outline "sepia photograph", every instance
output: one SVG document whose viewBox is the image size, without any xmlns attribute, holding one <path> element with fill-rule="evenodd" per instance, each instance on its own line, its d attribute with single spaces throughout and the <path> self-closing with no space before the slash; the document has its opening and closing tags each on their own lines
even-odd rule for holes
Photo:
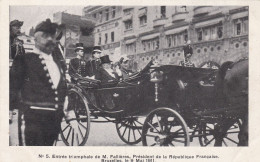
<svg viewBox="0 0 260 162">
<path fill-rule="evenodd" d="M 227 6 L 208 6 L 204 5 L 196 6 L 183 5 L 141 6 L 97 5 L 73 6 L 9 5 L 9 112 L 9 146 L 115 146 L 184 147 L 190 146 L 197 147 L 248 147 L 248 121 L 249 15 L 250 7 L 241 5 Z"/>
</svg>

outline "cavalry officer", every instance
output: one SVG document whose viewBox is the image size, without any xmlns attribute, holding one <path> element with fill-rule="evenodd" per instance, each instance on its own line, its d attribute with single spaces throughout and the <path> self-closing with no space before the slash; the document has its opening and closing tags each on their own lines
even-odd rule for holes
<svg viewBox="0 0 260 162">
<path fill-rule="evenodd" d="M 25 50 L 24 49 L 22 40 L 18 39 L 17 36 L 21 35 L 21 26 L 23 25 L 23 21 L 15 20 L 14 20 L 10 22 L 10 44 L 9 59 L 14 59 L 16 55 L 21 55 L 25 53 Z"/>
<path fill-rule="evenodd" d="M 81 77 L 86 77 L 87 75 L 87 68 L 86 70 L 87 66 L 86 67 L 87 62 L 84 59 L 84 50 L 83 43 L 78 43 L 77 42 L 75 51 L 77 55 L 77 57 L 71 60 L 69 66 L 69 75 L 71 76 L 71 80 L 72 82 L 76 80 Z"/>
<path fill-rule="evenodd" d="M 13 65 L 10 71 L 10 109 L 13 110 L 13 103 L 20 102 L 23 108 L 25 124 L 25 144 L 31 146 L 52 146 L 54 142 L 57 138 L 60 131 L 60 125 L 63 115 L 63 107 L 67 92 L 65 74 L 59 59 L 53 53 L 56 41 L 55 36 L 57 24 L 51 22 L 50 19 L 45 20 L 37 25 L 34 33 L 35 41 L 35 49 L 23 55 L 18 55 L 14 60 Z"/>
<path fill-rule="evenodd" d="M 100 68 L 101 62 L 100 58 L 102 55 L 101 47 L 99 46 L 94 46 L 93 49 L 92 53 L 92 57 L 91 58 L 89 62 L 88 60 L 87 67 L 88 76 L 90 77 L 94 77 L 97 72 L 98 72 Z"/>
</svg>

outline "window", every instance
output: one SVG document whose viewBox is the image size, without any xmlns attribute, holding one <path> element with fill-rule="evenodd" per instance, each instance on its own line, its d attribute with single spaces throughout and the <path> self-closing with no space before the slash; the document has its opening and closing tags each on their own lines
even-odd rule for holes
<svg viewBox="0 0 260 162">
<path fill-rule="evenodd" d="M 125 50 L 126 54 L 130 55 L 135 53 L 136 51 L 136 47 L 135 43 L 129 43 L 131 44 L 126 44 L 126 52 Z"/>
<path fill-rule="evenodd" d="M 202 39 L 202 30 L 200 28 L 197 32 L 198 41 L 201 41 Z"/>
<path fill-rule="evenodd" d="M 128 8 L 130 9 L 125 9 L 124 11 L 124 15 L 128 15 L 132 13 L 133 9 L 134 8 Z"/>
<path fill-rule="evenodd" d="M 99 36 L 98 46 L 99 45 L 101 45 L 101 36 Z"/>
<path fill-rule="evenodd" d="M 106 19 L 104 20 L 108 21 L 109 19 L 109 9 L 106 9 L 105 11 Z"/>
<path fill-rule="evenodd" d="M 241 35 L 241 23 L 237 23 L 236 26 L 236 35 Z"/>
<path fill-rule="evenodd" d="M 96 18 L 97 16 L 97 14 L 95 12 L 93 15 L 93 18 Z"/>
<path fill-rule="evenodd" d="M 166 6 L 162 6 L 160 7 L 161 9 L 161 18 L 166 18 Z"/>
<path fill-rule="evenodd" d="M 105 44 L 107 44 L 108 38 L 108 34 L 106 32 L 105 34 Z"/>
<path fill-rule="evenodd" d="M 221 26 L 217 27 L 217 32 L 218 38 L 222 38 L 223 34 L 223 28 L 224 27 Z"/>
<path fill-rule="evenodd" d="M 132 29 L 132 20 L 129 20 L 125 21 L 125 29 L 127 30 Z"/>
<path fill-rule="evenodd" d="M 234 20 L 234 32 L 235 30 L 234 34 L 237 35 L 247 34 L 248 32 L 248 17 L 243 17 L 245 18 L 241 18 Z"/>
<path fill-rule="evenodd" d="M 114 42 L 114 32 L 111 32 L 111 42 Z"/>
<path fill-rule="evenodd" d="M 112 18 L 115 18 L 116 11 L 116 7 L 112 7 Z"/>
<path fill-rule="evenodd" d="M 99 22 L 102 22 L 102 12 L 103 11 L 99 12 Z"/>
<path fill-rule="evenodd" d="M 144 15 L 139 18 L 140 20 L 140 26 L 142 26 L 146 24 L 147 22 L 147 15 Z"/>
<path fill-rule="evenodd" d="M 142 46 L 143 52 L 156 50 L 159 49 L 159 42 L 160 44 L 159 39 L 157 36 L 156 38 L 142 41 Z"/>
</svg>

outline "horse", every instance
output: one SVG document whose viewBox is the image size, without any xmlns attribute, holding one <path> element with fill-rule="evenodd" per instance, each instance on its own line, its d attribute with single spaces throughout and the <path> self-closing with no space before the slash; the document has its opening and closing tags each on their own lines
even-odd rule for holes
<svg viewBox="0 0 260 162">
<path fill-rule="evenodd" d="M 217 74 L 216 81 L 216 88 L 218 92 L 217 94 L 222 96 L 225 100 L 225 104 L 236 110 L 240 114 L 239 117 L 242 121 L 242 126 L 241 124 L 239 135 L 238 134 L 239 141 L 238 146 L 248 146 L 248 59 L 245 58 L 233 63 L 229 61 L 222 64 Z M 218 126 L 216 128 L 218 132 L 216 136 L 215 146 L 221 146 L 222 144 L 223 135 L 225 135 L 225 133 L 233 123 L 233 121 L 229 119 L 226 119 L 217 124 Z"/>
</svg>

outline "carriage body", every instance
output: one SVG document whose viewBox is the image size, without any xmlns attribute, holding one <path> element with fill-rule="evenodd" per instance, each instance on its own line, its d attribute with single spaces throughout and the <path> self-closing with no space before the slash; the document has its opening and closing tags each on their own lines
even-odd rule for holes
<svg viewBox="0 0 260 162">
<path fill-rule="evenodd" d="M 117 130 L 120 137 L 123 141 L 129 144 L 136 144 L 145 138 L 140 131 L 141 130 L 147 133 L 148 128 L 143 128 L 143 125 L 138 125 L 138 117 L 145 117 L 157 112 L 157 108 L 164 107 L 168 109 L 158 109 L 159 120 L 157 116 L 157 123 L 164 123 L 174 125 L 173 121 L 162 122 L 164 117 L 170 118 L 168 111 L 173 111 L 177 113 L 176 118 L 180 118 L 179 125 L 183 130 L 182 134 L 186 135 L 184 144 L 189 145 L 188 128 L 194 129 L 193 136 L 202 138 L 203 134 L 207 134 L 206 128 L 203 133 L 202 127 L 205 128 L 208 123 L 213 124 L 226 118 L 233 118 L 236 120 L 240 115 L 233 112 L 238 112 L 236 106 L 233 110 L 228 112 L 230 105 L 225 98 L 216 85 L 217 83 L 217 74 L 218 70 L 214 69 L 208 69 L 167 65 L 152 67 L 148 64 L 141 72 L 135 74 L 128 79 L 117 82 L 113 82 L 102 84 L 98 81 L 89 79 L 78 80 L 77 84 L 71 84 L 69 91 L 79 96 L 81 100 L 77 99 L 77 107 L 72 103 L 72 107 L 77 113 L 77 119 L 82 114 L 87 114 L 86 136 L 88 136 L 89 126 L 90 121 L 94 121 L 100 117 L 104 118 L 110 122 L 116 123 Z M 130 139 L 130 131 L 139 131 L 139 137 L 135 137 L 131 143 Z M 171 134 L 160 143 L 162 146 L 168 138 L 173 138 Z M 124 138 L 125 130 L 129 128 L 129 136 Z M 156 125 L 160 127 L 160 124 L 150 125 L 152 130 L 156 129 Z M 120 132 L 120 127 L 125 127 L 124 131 Z M 145 123 L 150 123 L 147 118 Z M 84 145 L 86 140 L 80 144 Z M 147 141 L 142 144 L 147 145 Z M 198 131 L 197 135 L 194 134 Z"/>
</svg>

